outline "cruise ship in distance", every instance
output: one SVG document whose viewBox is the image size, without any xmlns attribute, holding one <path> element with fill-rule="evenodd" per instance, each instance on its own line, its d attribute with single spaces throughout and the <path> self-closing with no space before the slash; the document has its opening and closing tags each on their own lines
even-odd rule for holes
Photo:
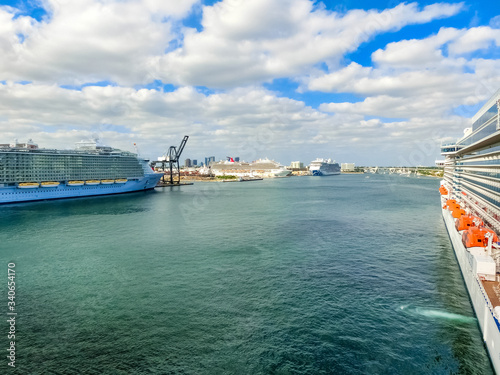
<svg viewBox="0 0 500 375">
<path fill-rule="evenodd" d="M 97 140 L 77 142 L 75 150 L 40 149 L 34 142 L 20 143 L 16 141 L 9 144 L 0 144 L 0 204 L 55 199 L 93 196 L 125 193 L 153 189 L 163 175 L 151 170 L 148 164 L 148 160 L 141 159 L 135 154 L 105 146 L 99 145 Z"/>
<path fill-rule="evenodd" d="M 325 159 L 317 158 L 316 160 L 312 161 L 309 168 L 310 172 L 313 176 L 320 176 L 337 175 L 341 173 L 341 169 L 340 165 L 331 159 Z"/>
<path fill-rule="evenodd" d="M 444 178 L 440 186 L 442 215 L 476 315 L 485 345 L 496 373 L 500 374 L 500 245 L 498 237 L 500 230 L 500 90 L 493 96 L 472 119 L 472 127 L 465 130 L 463 137 L 454 143 L 441 146 L 441 153 L 445 156 L 444 169 Z"/>
<path fill-rule="evenodd" d="M 264 159 L 259 159 L 251 163 L 245 162 L 237 162 L 229 156 L 226 161 L 215 162 L 210 164 L 211 173 L 216 176 L 232 175 L 240 177 L 283 177 L 288 176 L 293 172 L 282 165 L 275 161 L 266 158 Z"/>
</svg>

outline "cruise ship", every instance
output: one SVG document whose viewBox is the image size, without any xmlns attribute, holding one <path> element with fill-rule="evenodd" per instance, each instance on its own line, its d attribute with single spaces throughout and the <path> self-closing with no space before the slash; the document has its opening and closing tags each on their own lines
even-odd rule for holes
<svg viewBox="0 0 500 375">
<path fill-rule="evenodd" d="M 330 159 L 325 159 L 317 158 L 316 160 L 312 161 L 309 168 L 310 172 L 313 176 L 320 176 L 337 175 L 341 173 L 341 168 L 339 164 L 334 161 Z"/>
<path fill-rule="evenodd" d="M 444 178 L 440 186 L 442 215 L 472 303 L 487 350 L 496 373 L 500 373 L 500 245 L 497 235 L 500 230 L 500 89 L 480 110 L 472 119 L 472 127 L 465 130 L 463 137 L 454 143 L 441 146 L 441 153 L 445 156 L 444 169 Z"/>
<path fill-rule="evenodd" d="M 15 141 L 9 144 L 0 144 L 0 204 L 67 198 L 83 197 L 133 192 L 153 189 L 162 175 L 151 170 L 147 160 L 140 159 L 136 154 L 116 149 L 98 144 L 98 140 L 77 142 L 75 150 L 42 149 L 30 140 L 26 143 L 19 143 Z"/>
<path fill-rule="evenodd" d="M 288 176 L 293 172 L 282 165 L 275 161 L 266 158 L 257 160 L 251 163 L 245 162 L 237 162 L 231 157 L 227 157 L 226 161 L 215 162 L 210 164 L 211 173 L 215 176 L 233 175 L 239 177 L 283 177 Z"/>
</svg>

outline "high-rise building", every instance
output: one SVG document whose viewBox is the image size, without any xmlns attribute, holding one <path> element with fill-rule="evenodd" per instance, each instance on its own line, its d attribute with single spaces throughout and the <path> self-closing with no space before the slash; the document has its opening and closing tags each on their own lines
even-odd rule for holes
<svg viewBox="0 0 500 375">
<path fill-rule="evenodd" d="M 197 159 L 193 159 L 195 160 L 192 160 L 192 166 L 197 166 Z"/>
<path fill-rule="evenodd" d="M 240 161 L 240 157 L 235 157 L 234 160 L 235 162 L 239 162 Z"/>
<path fill-rule="evenodd" d="M 187 168 L 191 167 L 192 166 L 191 163 L 191 159 L 188 158 L 186 159 L 185 160 L 184 166 Z"/>
<path fill-rule="evenodd" d="M 215 162 L 215 156 L 211 156 L 209 157 L 205 157 L 205 164 L 207 167 L 210 166 L 211 161 L 212 162 Z"/>
</svg>

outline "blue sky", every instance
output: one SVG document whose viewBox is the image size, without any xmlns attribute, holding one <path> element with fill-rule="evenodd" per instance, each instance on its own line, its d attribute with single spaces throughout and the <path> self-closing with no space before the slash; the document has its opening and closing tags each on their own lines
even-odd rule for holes
<svg viewBox="0 0 500 375">
<path fill-rule="evenodd" d="M 157 158 L 171 145 L 177 145 L 185 134 L 191 135 L 184 156 L 200 160 L 214 154 L 218 160 L 230 154 L 249 161 L 262 157 L 272 158 L 284 164 L 298 160 L 308 163 L 316 157 L 333 158 L 340 162 L 354 162 L 358 165 L 432 165 L 439 152 L 439 142 L 457 139 L 482 104 L 500 88 L 500 2 L 485 1 L 400 3 L 393 1 L 223 0 L 219 1 L 99 0 L 33 0 L 29 1 L 0 1 L 0 129 L 3 140 L 33 138 L 40 146 L 68 148 L 81 139 L 98 135 L 106 144 L 133 151 L 134 142 L 145 156 Z"/>
</svg>

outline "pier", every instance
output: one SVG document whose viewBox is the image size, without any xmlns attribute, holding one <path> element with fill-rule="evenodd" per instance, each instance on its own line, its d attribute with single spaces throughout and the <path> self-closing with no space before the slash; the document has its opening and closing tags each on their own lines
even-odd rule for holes
<svg viewBox="0 0 500 375">
<path fill-rule="evenodd" d="M 191 182 L 178 182 L 174 181 L 174 183 L 170 183 L 170 181 L 166 181 L 160 180 L 156 186 L 157 187 L 162 187 L 181 186 L 192 185 L 195 183 Z"/>
</svg>

